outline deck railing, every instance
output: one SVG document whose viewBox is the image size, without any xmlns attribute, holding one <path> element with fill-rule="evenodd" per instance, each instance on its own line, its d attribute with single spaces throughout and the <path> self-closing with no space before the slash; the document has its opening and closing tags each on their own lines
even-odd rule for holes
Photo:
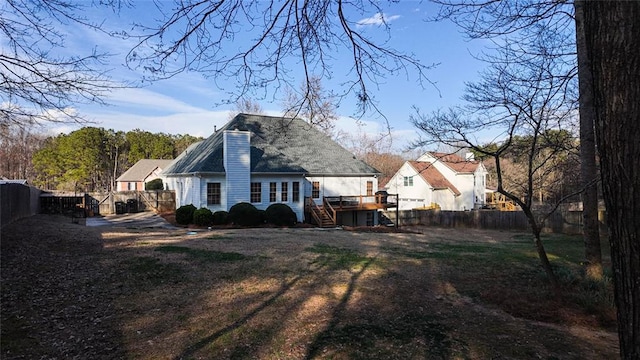
<svg viewBox="0 0 640 360">
<path fill-rule="evenodd" d="M 321 217 L 320 212 L 322 211 L 317 204 L 316 205 L 312 198 L 307 198 L 307 205 L 310 210 L 311 215 L 314 219 L 317 224 L 321 224 Z"/>
<path fill-rule="evenodd" d="M 345 210 L 368 209 L 380 209 L 392 207 L 395 207 L 397 203 L 397 195 L 385 194 L 377 194 L 375 195 L 358 195 L 336 196 L 330 196 L 324 197 L 323 202 L 329 205 L 334 209 L 338 211 Z M 396 196 L 396 202 L 389 202 L 390 198 L 392 198 Z"/>
<path fill-rule="evenodd" d="M 355 211 L 374 211 L 380 209 L 397 208 L 397 204 L 398 194 L 386 194 L 366 195 L 338 196 L 328 196 L 322 198 L 322 202 L 318 203 L 311 197 L 305 197 L 305 211 L 315 223 L 321 226 L 336 226 L 338 218 L 338 212 Z M 392 198 L 395 202 L 390 201 Z"/>
<path fill-rule="evenodd" d="M 326 196 L 323 200 L 324 206 L 327 213 L 331 218 L 334 224 L 336 223 L 337 215 L 336 216 L 336 211 L 332 205 L 328 202 Z"/>
</svg>

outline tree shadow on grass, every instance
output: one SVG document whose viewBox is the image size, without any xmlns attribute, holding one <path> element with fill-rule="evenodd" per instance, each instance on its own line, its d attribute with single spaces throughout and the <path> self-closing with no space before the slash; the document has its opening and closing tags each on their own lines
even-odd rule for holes
<svg viewBox="0 0 640 360">
<path fill-rule="evenodd" d="M 271 296 L 260 305 L 249 312 L 239 319 L 210 335 L 203 338 L 192 345 L 188 346 L 181 354 L 176 357 L 176 359 L 190 358 L 192 356 L 198 351 L 212 343 L 221 337 L 239 328 L 244 325 L 262 311 L 273 304 L 295 285 L 302 277 L 298 276 L 293 279 L 283 284 L 278 291 Z"/>
<path fill-rule="evenodd" d="M 443 272 L 453 269 L 442 264 L 447 259 L 464 267 L 465 256 L 475 256 L 483 249 L 455 247 L 455 258 L 443 256 L 444 249 L 429 242 L 428 236 L 411 239 L 375 234 L 341 237 L 337 243 L 333 237 L 345 235 L 340 233 L 301 239 L 307 232 L 291 232 L 297 242 L 281 244 L 280 232 L 271 240 L 261 237 L 259 242 L 242 243 L 248 233 L 226 234 L 223 242 L 207 238 L 174 237 L 172 232 L 128 231 L 105 236 L 110 230 L 104 229 L 102 234 L 73 224 L 56 224 L 45 231 L 38 227 L 39 216 L 4 228 L 2 236 L 2 357 L 117 358 L 334 358 L 367 359 L 533 358 L 584 359 L 606 358 L 617 351 L 588 345 L 588 338 L 563 329 L 512 317 L 458 293 L 465 284 Z M 474 276 L 472 267 L 467 266 L 466 275 Z"/>
<path fill-rule="evenodd" d="M 350 359 L 393 358 L 414 358 L 419 355 L 426 356 L 430 358 L 447 358 L 450 352 L 451 340 L 448 334 L 448 330 L 443 324 L 439 323 L 436 316 L 428 315 L 415 311 L 387 313 L 378 307 L 362 308 L 367 305 L 361 305 L 349 310 L 347 306 L 352 298 L 362 275 L 374 262 L 377 258 L 369 258 L 358 271 L 353 271 L 347 288 L 337 306 L 335 306 L 330 321 L 323 331 L 319 332 L 309 346 L 305 359 L 309 360 L 322 356 L 332 357 L 339 354 Z M 391 302 L 395 295 L 391 292 L 386 294 Z M 410 344 L 420 343 L 418 347 Z M 365 304 L 368 299 L 361 299 Z"/>
</svg>

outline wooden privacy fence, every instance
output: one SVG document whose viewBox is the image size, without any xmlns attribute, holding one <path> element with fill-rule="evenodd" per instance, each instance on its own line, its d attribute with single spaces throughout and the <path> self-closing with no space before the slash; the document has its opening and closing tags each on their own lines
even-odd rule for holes
<svg viewBox="0 0 640 360">
<path fill-rule="evenodd" d="M 522 211 L 505 211 L 485 210 L 463 211 L 445 211 L 437 210 L 398 210 L 399 226 L 417 225 L 462 228 L 472 228 L 506 230 L 529 230 L 530 226 L 527 218 Z M 582 214 L 578 211 L 555 211 L 545 222 L 544 232 L 572 234 L 582 234 Z M 396 223 L 396 211 L 383 212 L 392 222 Z M 600 214 L 601 233 L 606 233 L 606 228 L 604 224 L 604 214 Z"/>
<path fill-rule="evenodd" d="M 124 212 L 154 211 L 159 213 L 166 212 L 170 212 L 175 211 L 175 195 L 174 191 L 164 190 L 152 190 L 148 191 L 129 191 L 106 193 L 89 193 L 92 198 L 97 200 L 97 211 L 101 214 L 110 214 L 117 213 L 117 210 L 122 210 Z M 120 206 L 124 206 L 124 209 L 120 209 Z"/>
<path fill-rule="evenodd" d="M 84 216 L 104 215 L 118 213 L 131 213 L 143 211 L 170 212 L 175 211 L 175 196 L 173 191 L 136 191 L 114 192 L 95 192 L 78 194 L 55 191 L 43 193 L 41 197 L 41 212 L 46 213 L 68 213 L 72 210 L 77 208 L 84 209 Z"/>
<path fill-rule="evenodd" d="M 0 228 L 18 219 L 34 215 L 38 213 L 40 209 L 40 195 L 41 191 L 37 188 L 26 185 L 13 183 L 0 184 Z"/>
</svg>

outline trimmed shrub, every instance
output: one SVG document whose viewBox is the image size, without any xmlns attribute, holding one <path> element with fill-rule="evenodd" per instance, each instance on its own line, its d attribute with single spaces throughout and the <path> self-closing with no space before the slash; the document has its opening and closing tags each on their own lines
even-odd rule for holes
<svg viewBox="0 0 640 360">
<path fill-rule="evenodd" d="M 162 179 L 158 178 L 156 179 L 155 179 L 145 183 L 145 190 L 164 190 L 164 187 Z"/>
<path fill-rule="evenodd" d="M 276 203 L 278 204 L 273 204 L 268 207 L 265 212 L 267 224 L 268 223 L 278 226 L 293 226 L 297 221 L 297 217 L 295 213 L 288 205 L 280 203 Z"/>
<path fill-rule="evenodd" d="M 229 219 L 230 223 L 237 225 L 244 226 L 256 226 L 262 223 L 261 214 L 255 206 L 249 203 L 242 202 L 232 206 L 229 211 Z"/>
<path fill-rule="evenodd" d="M 207 208 L 203 207 L 194 211 L 193 216 L 193 222 L 195 225 L 202 226 L 211 226 L 213 223 L 213 213 Z"/>
<path fill-rule="evenodd" d="M 184 205 L 177 209 L 175 214 L 176 222 L 179 224 L 183 225 L 187 225 L 191 223 L 193 219 L 193 215 L 196 209 L 195 205 L 190 204 L 188 205 Z"/>
<path fill-rule="evenodd" d="M 225 225 L 229 223 L 229 213 L 226 211 L 217 211 L 213 213 L 213 224 L 216 225 Z"/>
</svg>

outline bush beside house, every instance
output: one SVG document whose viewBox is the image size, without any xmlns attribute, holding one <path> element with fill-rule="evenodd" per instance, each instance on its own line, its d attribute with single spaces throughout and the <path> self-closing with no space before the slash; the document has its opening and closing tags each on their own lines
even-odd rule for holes
<svg viewBox="0 0 640 360">
<path fill-rule="evenodd" d="M 254 205 L 245 202 L 241 202 L 232 206 L 229 211 L 229 221 L 231 224 L 243 226 L 256 226 L 262 223 L 262 215 Z"/>
<path fill-rule="evenodd" d="M 216 225 L 225 225 L 229 224 L 229 213 L 226 211 L 217 211 L 213 213 L 213 224 Z"/>
<path fill-rule="evenodd" d="M 189 204 L 190 205 L 186 205 L 179 207 L 176 211 L 176 223 L 182 225 L 187 225 L 191 224 L 193 219 L 193 215 L 196 209 L 197 208 L 193 205 Z"/>
<path fill-rule="evenodd" d="M 214 221 L 213 214 L 208 208 L 201 208 L 196 210 L 195 210 L 193 214 L 193 223 L 198 226 L 212 226 Z"/>
<path fill-rule="evenodd" d="M 266 223 L 278 226 L 294 226 L 297 222 L 297 217 L 294 211 L 288 205 L 279 203 L 270 205 L 266 210 L 260 210 L 250 203 L 243 202 L 233 205 L 229 212 L 223 211 L 217 211 L 214 213 L 208 208 L 202 208 L 198 209 L 192 204 L 182 206 L 175 211 L 175 220 L 177 224 L 184 225 L 192 224 L 198 226 L 226 225 L 231 224 L 241 226 L 259 226 Z"/>
<path fill-rule="evenodd" d="M 269 223 L 278 226 L 292 226 L 296 224 L 297 218 L 295 213 L 288 205 L 280 203 L 270 205 L 266 210 L 265 213 L 267 223 Z"/>
</svg>

